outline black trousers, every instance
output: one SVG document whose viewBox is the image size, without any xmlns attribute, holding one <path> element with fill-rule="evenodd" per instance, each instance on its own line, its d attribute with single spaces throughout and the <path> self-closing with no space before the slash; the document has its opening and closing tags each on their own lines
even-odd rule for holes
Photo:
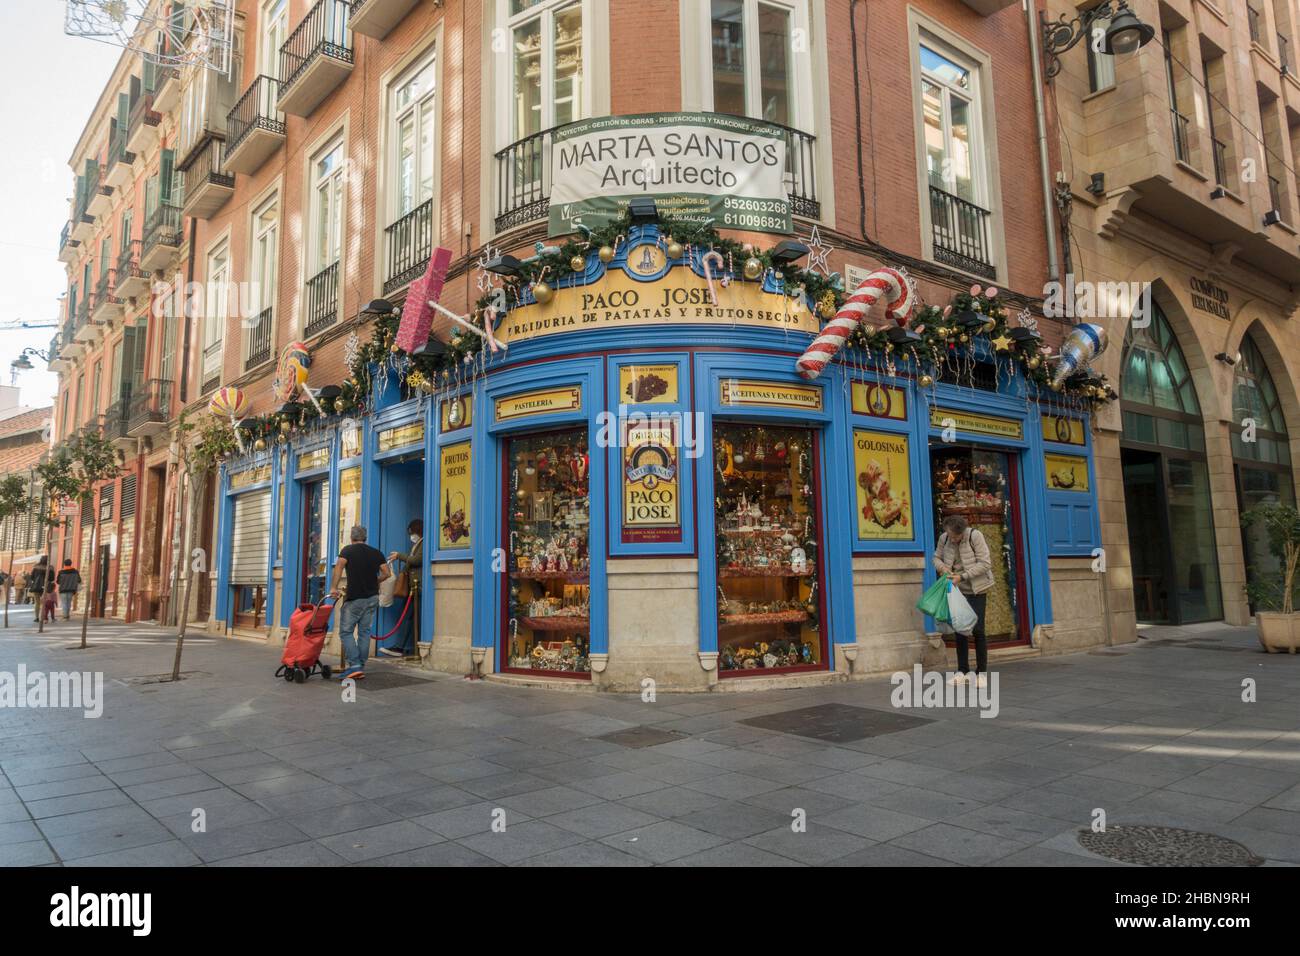
<svg viewBox="0 0 1300 956">
<path fill-rule="evenodd" d="M 966 673 L 970 672 L 968 646 L 969 637 L 973 636 L 976 648 L 976 673 L 986 673 L 988 669 L 987 643 L 984 626 L 987 592 L 976 595 L 963 593 L 968 603 L 977 616 L 977 621 L 970 635 L 955 633 L 958 672 Z"/>
</svg>

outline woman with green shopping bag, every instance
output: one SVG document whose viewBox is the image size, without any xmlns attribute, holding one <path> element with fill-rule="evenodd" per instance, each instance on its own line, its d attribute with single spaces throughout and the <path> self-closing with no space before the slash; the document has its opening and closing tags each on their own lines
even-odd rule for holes
<svg viewBox="0 0 1300 956">
<path fill-rule="evenodd" d="M 968 632 L 955 632 L 958 668 L 953 683 L 965 680 L 970 671 L 969 664 L 968 639 L 974 635 L 976 647 L 976 687 L 986 687 L 987 659 L 987 644 L 984 627 L 987 593 L 992 588 L 994 581 L 989 547 L 982 533 L 970 527 L 963 516 L 951 515 L 943 521 L 944 532 L 940 535 L 933 558 L 934 568 L 960 590 L 976 616 L 974 627 Z"/>
</svg>

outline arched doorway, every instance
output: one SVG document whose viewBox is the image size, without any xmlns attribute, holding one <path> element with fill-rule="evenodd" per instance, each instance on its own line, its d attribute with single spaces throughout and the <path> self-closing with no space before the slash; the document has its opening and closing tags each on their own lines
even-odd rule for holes
<svg viewBox="0 0 1300 956">
<path fill-rule="evenodd" d="M 1241 342 L 1240 357 L 1234 369 L 1232 446 L 1239 513 L 1256 506 L 1271 503 L 1296 504 L 1288 437 L 1278 393 L 1260 350 L 1248 332 Z M 1261 524 L 1243 529 L 1243 554 L 1248 585 L 1279 570 L 1279 560 L 1269 551 L 1266 532 Z M 1243 424 L 1247 419 L 1253 422 L 1253 430 Z M 1252 600 L 1250 612 L 1256 611 Z"/>
<path fill-rule="evenodd" d="M 1121 363 L 1122 461 L 1136 615 L 1138 622 L 1182 624 L 1223 618 L 1223 611 L 1202 414 L 1188 365 L 1163 311 L 1153 301 L 1148 325 L 1140 328 L 1129 327 Z"/>
</svg>

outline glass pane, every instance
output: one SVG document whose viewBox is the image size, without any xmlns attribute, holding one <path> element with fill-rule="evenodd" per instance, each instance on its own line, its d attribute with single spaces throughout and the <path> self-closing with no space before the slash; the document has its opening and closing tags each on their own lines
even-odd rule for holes
<svg viewBox="0 0 1300 956">
<path fill-rule="evenodd" d="M 557 12 L 554 17 L 554 124 L 559 125 L 574 121 L 582 117 L 582 85 L 583 75 L 582 52 L 582 28 L 581 5 L 575 4 Z"/>
<path fill-rule="evenodd" d="M 415 207 L 415 117 L 413 112 L 400 121 L 397 133 L 397 154 L 398 218 Z"/>
<path fill-rule="evenodd" d="M 362 524 L 360 515 L 361 499 L 361 468 L 355 467 L 339 471 L 338 527 L 341 539 L 348 537 L 353 526 Z"/>
<path fill-rule="evenodd" d="M 589 674 L 589 568 L 588 537 L 590 524 L 589 463 L 585 428 L 510 439 L 507 453 L 510 469 L 505 505 L 509 516 L 509 572 L 506 584 L 509 613 L 503 645 L 506 668 L 575 674 Z"/>
<path fill-rule="evenodd" d="M 312 482 L 306 486 L 306 546 L 304 561 L 303 599 L 305 603 L 318 604 L 323 600 L 327 585 L 327 545 L 329 538 L 329 502 L 330 496 L 329 481 Z"/>
<path fill-rule="evenodd" d="M 966 90 L 970 89 L 970 71 L 924 45 L 921 48 L 921 62 L 923 70 L 935 76 L 940 82 Z"/>
<path fill-rule="evenodd" d="M 791 126 L 791 104 L 793 100 L 793 82 L 790 15 L 789 11 L 759 3 L 760 72 L 763 119 Z"/>
<path fill-rule="evenodd" d="M 946 191 L 948 187 L 944 181 L 946 148 L 944 122 L 943 89 L 927 80 L 922 80 L 923 116 L 927 171 L 930 184 Z"/>
<path fill-rule="evenodd" d="M 765 670 L 822 665 L 823 658 L 818 590 L 818 505 L 813 474 L 814 436 L 810 429 L 719 423 L 715 424 L 715 449 L 720 471 L 715 500 L 719 669 L 724 672 Z"/>
<path fill-rule="evenodd" d="M 1210 498 L 1208 473 L 1205 463 L 1170 458 L 1168 462 L 1168 477 L 1167 490 L 1171 540 L 1179 559 L 1172 562 L 1181 618 L 1184 623 L 1217 619 L 1223 616 L 1213 529 L 1214 517 Z"/>
<path fill-rule="evenodd" d="M 514 77 L 515 105 L 513 120 L 513 139 L 520 139 L 542 130 L 541 105 L 542 101 L 541 78 L 541 22 L 538 18 L 514 30 L 515 55 Z"/>
<path fill-rule="evenodd" d="M 435 120 L 433 99 L 429 98 L 419 109 L 420 123 L 420 142 L 419 181 L 415 204 L 419 205 L 431 198 L 432 192 L 434 157 L 433 137 Z"/>
<path fill-rule="evenodd" d="M 747 114 L 742 0 L 712 0 L 712 48 L 714 112 L 742 116 Z"/>
<path fill-rule="evenodd" d="M 1142 348 L 1134 347 L 1130 351 L 1122 378 L 1121 390 L 1123 399 L 1152 405 L 1150 391 L 1148 353 Z"/>
<path fill-rule="evenodd" d="M 955 95 L 949 95 L 951 117 L 950 142 L 950 190 L 960 197 L 969 200 L 974 200 L 972 169 L 971 134 L 971 104 Z"/>
</svg>

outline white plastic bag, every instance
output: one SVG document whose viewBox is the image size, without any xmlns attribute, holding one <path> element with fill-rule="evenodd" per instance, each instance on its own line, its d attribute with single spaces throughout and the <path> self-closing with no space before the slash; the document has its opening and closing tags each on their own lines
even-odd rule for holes
<svg viewBox="0 0 1300 956">
<path fill-rule="evenodd" d="M 946 632 L 952 632 L 969 635 L 977 624 L 978 618 L 962 592 L 950 582 L 947 593 L 950 621 L 943 626 Z"/>
<path fill-rule="evenodd" d="M 395 598 L 395 589 L 397 582 L 397 575 L 393 571 L 391 565 L 386 565 L 389 569 L 389 576 L 382 581 L 379 585 L 378 603 L 380 607 L 389 607 L 393 605 Z"/>
</svg>

